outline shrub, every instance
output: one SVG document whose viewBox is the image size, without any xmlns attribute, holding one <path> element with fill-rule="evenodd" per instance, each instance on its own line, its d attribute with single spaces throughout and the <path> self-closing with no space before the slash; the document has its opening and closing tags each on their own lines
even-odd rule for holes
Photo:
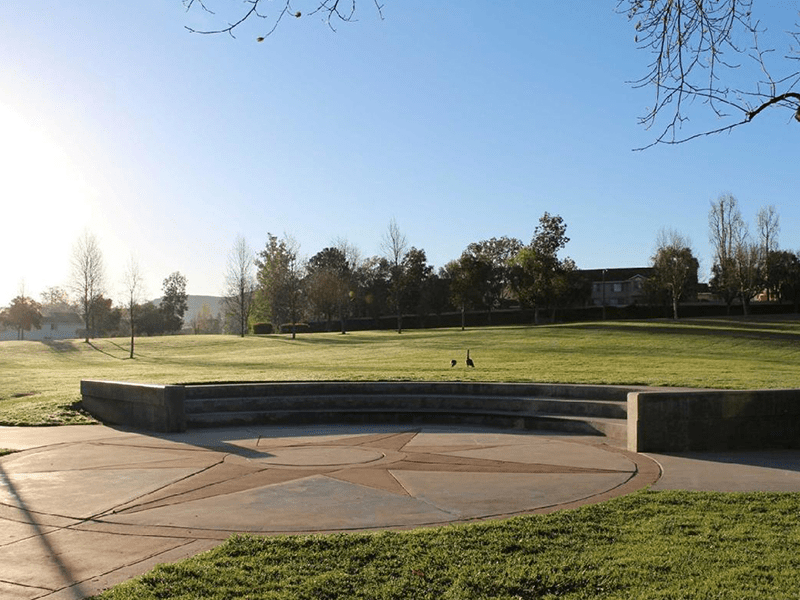
<svg viewBox="0 0 800 600">
<path fill-rule="evenodd" d="M 311 331 L 309 324 L 305 323 L 295 323 L 294 325 L 296 333 L 310 333 Z M 280 325 L 280 333 L 291 333 L 293 324 L 289 323 Z"/>
<path fill-rule="evenodd" d="M 253 334 L 273 334 L 273 327 L 271 323 L 257 323 L 253 325 Z"/>
</svg>

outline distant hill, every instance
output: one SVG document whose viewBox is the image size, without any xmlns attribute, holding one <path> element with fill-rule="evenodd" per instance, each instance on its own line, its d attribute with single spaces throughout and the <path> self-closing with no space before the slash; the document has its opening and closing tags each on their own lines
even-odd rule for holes
<svg viewBox="0 0 800 600">
<path fill-rule="evenodd" d="M 187 301 L 188 307 L 183 319 L 184 327 L 188 327 L 194 318 L 201 310 L 204 304 L 208 306 L 213 317 L 224 314 L 223 303 L 225 298 L 217 296 L 189 295 Z M 161 302 L 161 298 L 157 298 L 152 301 L 154 305 L 158 306 Z"/>
<path fill-rule="evenodd" d="M 218 313 L 223 314 L 224 310 L 223 306 L 224 298 L 217 296 L 211 296 L 189 295 L 187 312 L 184 316 L 184 324 L 188 324 L 200 311 L 203 305 L 207 304 L 211 312 L 212 316 L 216 317 Z"/>
</svg>

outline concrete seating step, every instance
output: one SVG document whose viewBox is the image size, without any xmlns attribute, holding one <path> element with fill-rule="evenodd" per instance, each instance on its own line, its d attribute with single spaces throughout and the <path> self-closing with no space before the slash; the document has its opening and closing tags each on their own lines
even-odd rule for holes
<svg viewBox="0 0 800 600">
<path fill-rule="evenodd" d="M 185 407 L 187 415 L 207 413 L 251 412 L 300 409 L 305 410 L 350 410 L 361 409 L 411 411 L 456 411 L 471 410 L 506 413 L 540 413 L 625 419 L 627 415 L 627 406 L 625 402 L 607 400 L 511 397 L 434 395 L 428 394 L 402 395 L 373 395 L 324 395 L 253 397 L 229 397 L 186 400 Z"/>
<path fill-rule="evenodd" d="M 390 410 L 362 407 L 357 409 L 317 410 L 283 410 L 187 413 L 187 426 L 192 427 L 214 427 L 254 425 L 308 424 L 322 422 L 356 424 L 360 423 L 433 424 L 467 424 L 527 430 L 541 430 L 590 435 L 602 435 L 624 443 L 627 429 L 626 420 L 600 417 L 585 417 L 529 412 L 503 413 L 486 410 L 482 411 L 476 410 Z"/>
</svg>

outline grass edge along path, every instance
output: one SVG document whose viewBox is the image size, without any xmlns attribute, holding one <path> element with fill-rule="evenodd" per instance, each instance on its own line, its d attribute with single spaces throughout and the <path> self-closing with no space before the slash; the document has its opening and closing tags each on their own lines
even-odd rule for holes
<svg viewBox="0 0 800 600">
<path fill-rule="evenodd" d="M 99 595 L 103 600 L 198 599 L 394 599 L 421 598 L 462 600 L 492 598 L 515 599 L 579 598 L 796 599 L 800 588 L 800 527 L 796 524 L 800 508 L 799 493 L 729 493 L 640 491 L 608 502 L 555 513 L 512 518 L 508 520 L 398 532 L 271 537 L 235 536 L 215 549 L 179 563 L 159 566 L 150 572 Z"/>
</svg>

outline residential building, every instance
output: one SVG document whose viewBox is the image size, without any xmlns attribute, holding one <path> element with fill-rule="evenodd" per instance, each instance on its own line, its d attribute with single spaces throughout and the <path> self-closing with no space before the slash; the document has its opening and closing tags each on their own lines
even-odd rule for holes
<svg viewBox="0 0 800 600">
<path fill-rule="evenodd" d="M 67 310 L 49 310 L 45 308 L 42 312 L 41 328 L 24 332 L 24 339 L 33 341 L 75 339 L 82 337 L 84 328 L 82 319 L 77 313 Z M 0 341 L 17 340 L 17 330 L 12 327 L 0 332 Z"/>
<path fill-rule="evenodd" d="M 642 267 L 638 268 L 617 268 L 584 270 L 580 271 L 584 277 L 591 282 L 591 304 L 597 306 L 627 306 L 643 302 L 645 294 L 644 283 L 653 273 L 653 267 Z"/>
</svg>

